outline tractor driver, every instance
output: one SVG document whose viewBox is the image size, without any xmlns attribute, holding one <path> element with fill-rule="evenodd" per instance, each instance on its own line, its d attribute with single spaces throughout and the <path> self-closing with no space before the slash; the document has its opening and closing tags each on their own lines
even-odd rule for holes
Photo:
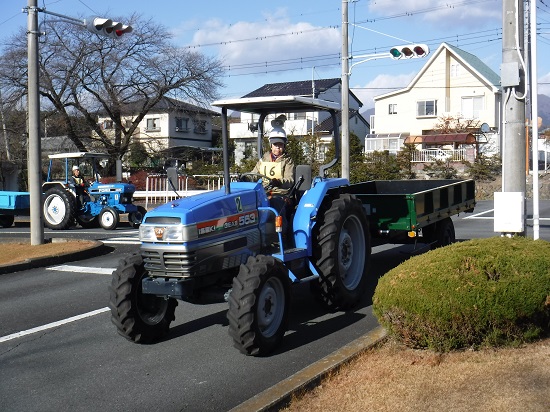
<svg viewBox="0 0 550 412">
<path fill-rule="evenodd" d="M 86 184 L 80 173 L 79 166 L 74 165 L 72 169 L 72 175 L 70 179 L 70 182 L 74 187 L 76 195 L 77 207 L 79 210 L 83 206 L 84 202 L 84 198 L 86 194 Z"/>
<path fill-rule="evenodd" d="M 283 114 L 271 121 L 272 129 L 269 134 L 270 151 L 264 154 L 262 158 L 257 163 L 252 172 L 266 176 L 270 179 L 266 183 L 271 189 L 271 194 L 276 195 L 283 195 L 288 193 L 294 183 L 294 164 L 291 158 L 285 151 L 285 147 L 287 143 L 286 133 L 282 127 L 286 118 Z"/>
</svg>

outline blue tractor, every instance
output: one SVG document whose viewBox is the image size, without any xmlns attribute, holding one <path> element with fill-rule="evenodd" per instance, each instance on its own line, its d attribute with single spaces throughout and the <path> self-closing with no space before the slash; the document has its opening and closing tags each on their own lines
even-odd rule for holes
<svg viewBox="0 0 550 412">
<path fill-rule="evenodd" d="M 280 344 L 287 329 L 291 285 L 310 281 L 312 291 L 323 304 L 332 310 L 347 310 L 357 304 L 366 288 L 371 246 L 367 218 L 362 203 L 346 189 L 350 185 L 346 178 L 325 178 L 327 170 L 337 164 L 340 151 L 337 115 L 339 104 L 300 96 L 237 99 L 216 101 L 213 105 L 221 107 L 225 186 L 219 190 L 175 200 L 148 212 L 140 228 L 140 252 L 123 259 L 113 273 L 110 294 L 112 321 L 121 335 L 133 342 L 148 343 L 160 340 L 168 333 L 178 300 L 200 304 L 228 301 L 229 334 L 235 347 L 245 354 L 255 356 L 268 354 Z M 336 158 L 321 168 L 319 175 L 312 179 L 310 166 L 297 166 L 294 187 L 286 196 L 286 229 L 281 223 L 281 212 L 269 199 L 269 185 L 263 187 L 270 176 L 256 175 L 252 182 L 230 182 L 227 122 L 228 109 L 259 115 L 258 145 L 260 157 L 264 121 L 268 115 L 309 112 L 323 110 L 329 112 L 335 126 Z"/>
<path fill-rule="evenodd" d="M 128 214 L 128 221 L 135 228 L 139 227 L 146 212 L 144 207 L 133 204 L 134 184 L 120 183 L 104 184 L 99 181 L 98 161 L 105 159 L 109 156 L 101 153 L 81 152 L 49 155 L 49 164 L 47 180 L 43 185 L 44 200 L 43 207 L 44 222 L 47 228 L 58 230 L 69 228 L 77 223 L 84 228 L 101 227 L 107 230 L 113 230 L 118 226 L 121 214 Z M 83 177 L 90 178 L 80 192 L 71 179 L 72 168 L 79 168 L 82 172 Z"/>
</svg>

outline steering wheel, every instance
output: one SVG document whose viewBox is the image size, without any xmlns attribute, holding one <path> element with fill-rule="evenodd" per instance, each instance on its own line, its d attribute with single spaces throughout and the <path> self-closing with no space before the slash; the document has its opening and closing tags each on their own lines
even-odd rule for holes
<svg viewBox="0 0 550 412">
<path fill-rule="evenodd" d="M 267 188 L 272 188 L 272 181 L 273 179 L 263 174 L 259 173 L 256 173 L 250 172 L 248 173 L 244 173 L 240 175 L 239 180 L 245 182 L 256 182 L 261 178 L 263 181 L 264 188 L 269 189 Z"/>
</svg>

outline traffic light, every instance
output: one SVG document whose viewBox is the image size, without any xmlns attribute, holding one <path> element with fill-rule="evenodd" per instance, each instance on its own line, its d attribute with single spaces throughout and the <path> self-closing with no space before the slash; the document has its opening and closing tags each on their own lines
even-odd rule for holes
<svg viewBox="0 0 550 412">
<path fill-rule="evenodd" d="M 419 58 L 427 56 L 429 53 L 429 47 L 425 44 L 415 44 L 411 45 L 406 45 L 391 47 L 390 52 L 391 58 L 396 60 L 400 59 Z"/>
<path fill-rule="evenodd" d="M 124 34 L 133 32 L 132 26 L 123 24 L 123 23 L 112 21 L 111 19 L 96 17 L 92 17 L 85 20 L 86 27 L 89 31 L 99 35 L 115 38 L 120 38 Z"/>
</svg>

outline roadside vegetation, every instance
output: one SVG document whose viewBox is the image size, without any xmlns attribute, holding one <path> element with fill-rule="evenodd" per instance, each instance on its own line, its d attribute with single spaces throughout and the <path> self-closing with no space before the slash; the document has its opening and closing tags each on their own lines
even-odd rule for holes
<svg viewBox="0 0 550 412">
<path fill-rule="evenodd" d="M 415 348 L 425 348 L 443 352 L 457 349 L 517 345 L 548 336 L 550 329 L 550 242 L 539 240 L 535 241 L 521 237 L 496 237 L 485 239 L 477 239 L 451 245 L 412 258 L 386 273 L 379 281 L 373 300 L 373 310 L 379 321 L 394 338 L 408 346 Z"/>
</svg>

